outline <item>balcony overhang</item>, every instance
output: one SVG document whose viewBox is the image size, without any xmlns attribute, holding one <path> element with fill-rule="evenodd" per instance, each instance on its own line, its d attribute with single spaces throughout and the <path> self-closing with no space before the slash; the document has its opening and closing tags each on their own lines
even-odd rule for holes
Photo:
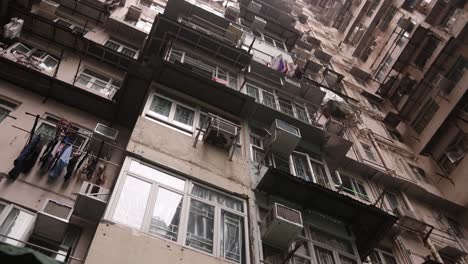
<svg viewBox="0 0 468 264">
<path fill-rule="evenodd" d="M 371 205 L 368 205 L 317 184 L 303 180 L 288 173 L 274 168 L 269 168 L 256 187 L 256 190 L 284 198 L 301 206 L 333 217 L 342 220 L 350 226 L 356 237 L 357 248 L 361 258 L 363 260 L 370 254 L 372 250 L 379 242 L 390 230 L 393 225 L 397 220 L 397 217 L 391 215 Z"/>
<path fill-rule="evenodd" d="M 0 57 L 0 78 L 10 82 L 28 90 L 32 91 L 46 98 L 51 98 L 57 101 L 65 104 L 93 114 L 104 119 L 112 119 L 114 116 L 115 103 L 112 101 L 96 94 L 92 93 L 68 83 L 62 81 L 38 71 L 15 62 L 3 57 Z"/>
<path fill-rule="evenodd" d="M 180 41 L 186 43 L 192 47 L 203 51 L 209 54 L 213 58 L 221 60 L 242 69 L 250 63 L 252 55 L 246 51 L 239 47 L 233 46 L 229 42 L 221 40 L 204 32 L 199 31 L 189 26 L 171 19 L 164 15 L 159 15 L 155 20 L 149 36 L 149 42 L 144 53 L 146 57 L 150 57 L 155 54 L 159 57 L 162 57 L 166 47 L 171 41 Z"/>
<path fill-rule="evenodd" d="M 181 92 L 191 96 L 223 110 L 237 116 L 243 117 L 247 117 L 253 106 L 254 102 L 253 98 L 229 87 L 193 72 L 185 65 L 181 63 L 173 63 L 161 60 L 161 64 L 153 74 L 153 80 L 170 88 Z"/>
<path fill-rule="evenodd" d="M 164 10 L 164 15 L 166 15 L 173 20 L 177 20 L 179 16 L 183 15 L 184 16 L 194 16 L 202 18 L 222 28 L 227 29 L 231 21 L 228 20 L 222 16 L 214 13 L 215 11 L 211 12 L 202 6 L 194 5 L 195 4 L 185 0 L 172 0 L 167 2 L 167 4 Z"/>
<path fill-rule="evenodd" d="M 276 9 L 272 7 L 265 3 L 267 1 L 260 3 L 263 5 L 261 10 L 257 13 L 253 12 L 248 8 L 250 0 L 240 0 L 240 16 L 247 21 L 252 22 L 256 16 L 260 17 L 266 20 L 267 22 L 265 29 L 265 32 L 270 32 L 284 39 L 285 39 L 285 43 L 288 50 L 291 51 L 294 47 L 299 39 L 301 39 L 303 33 L 295 28 L 293 21 L 296 20 L 292 16 Z M 290 19 L 289 24 L 287 19 Z"/>
</svg>

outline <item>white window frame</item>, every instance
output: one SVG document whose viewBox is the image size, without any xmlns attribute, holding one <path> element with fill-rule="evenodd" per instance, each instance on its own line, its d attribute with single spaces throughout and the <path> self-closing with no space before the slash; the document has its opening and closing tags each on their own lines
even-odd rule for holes
<svg viewBox="0 0 468 264">
<path fill-rule="evenodd" d="M 49 113 L 45 113 L 39 121 L 37 125 L 36 132 L 38 131 L 42 124 L 55 128 L 57 127 L 57 123 L 55 123 L 51 120 L 57 120 L 57 122 L 60 121 L 60 118 L 56 116 Z M 80 135 L 77 136 L 84 138 L 84 141 L 79 146 L 72 143 L 78 150 L 84 150 L 86 147 L 89 141 L 89 137 Z M 81 134 L 88 134 L 90 137 L 92 134 L 92 132 L 86 129 L 79 127 L 74 124 L 71 124 L 75 127 L 78 128 L 77 132 Z M 48 119 L 52 121 L 45 120 Z"/>
<path fill-rule="evenodd" d="M 0 226 L 3 225 L 9 214 L 13 209 L 16 209 L 28 214 L 32 216 L 33 218 L 32 220 L 24 231 L 20 238 L 17 238 L 17 240 L 27 242 L 27 241 L 32 233 L 35 223 L 35 219 L 36 215 L 35 213 L 13 204 L 10 204 L 6 202 L 0 201 L 0 205 L 1 204 L 5 205 L 5 208 L 0 213 Z M 18 246 L 22 246 L 24 244 L 23 243 L 16 241 L 14 241 L 14 245 Z M 0 240 L 3 240 L 5 237 L 0 236 Z"/>
<path fill-rule="evenodd" d="M 116 39 L 111 37 L 111 38 L 108 39 L 104 45 L 105 46 L 107 47 L 107 44 L 110 43 L 111 43 L 118 46 L 119 47 L 115 50 L 109 47 L 107 48 L 109 48 L 117 52 L 121 53 L 126 56 L 132 58 L 137 59 L 139 54 L 139 50 L 133 47 L 131 47 L 128 45 L 122 43 Z M 126 49 L 134 52 L 135 53 L 133 56 L 129 56 L 123 53 L 123 50 Z"/>
<path fill-rule="evenodd" d="M 249 87 L 257 90 L 259 95 L 259 99 L 254 97 L 257 102 L 271 108 L 283 113 L 308 124 L 312 124 L 312 119 L 309 114 L 308 107 L 302 103 L 289 98 L 277 95 L 275 90 L 267 91 L 256 85 L 251 82 L 248 82 L 244 85 L 246 86 L 245 90 L 245 94 L 246 94 L 252 97 L 248 92 Z M 291 107 L 292 114 L 286 112 L 281 109 L 280 100 L 288 101 Z M 272 95 L 274 99 L 274 104 L 273 108 L 271 105 L 265 103 L 264 98 L 264 92 Z M 302 107 L 305 112 L 306 116 L 306 120 L 300 118 L 298 113 L 297 106 Z"/>
<path fill-rule="evenodd" d="M 121 80 L 110 77 L 107 75 L 85 66 L 86 67 L 82 67 L 79 73 L 76 77 L 75 84 L 76 86 L 81 87 L 91 92 L 107 98 L 108 99 L 112 99 L 115 93 L 121 88 L 113 83 L 117 82 L 121 84 Z M 92 87 L 96 81 L 106 83 L 105 86 L 101 87 L 101 90 L 94 89 Z M 79 83 L 80 76 L 83 76 L 90 78 L 86 85 Z M 110 80 L 107 81 L 100 79 L 97 75 L 102 75 Z M 89 71 L 92 73 L 87 73 L 84 71 Z"/>
<path fill-rule="evenodd" d="M 387 263 L 384 257 L 382 256 L 386 255 L 391 257 L 396 261 L 394 262 L 398 263 L 397 259 L 393 253 L 388 251 L 377 248 L 373 249 L 373 251 L 377 253 L 377 257 L 379 258 L 380 263 L 373 263 L 372 261 L 372 264 L 393 264 L 391 263 Z"/>
<path fill-rule="evenodd" d="M 342 188 L 342 193 L 353 197 L 356 199 L 366 203 L 370 203 L 372 201 L 370 196 L 369 193 L 370 193 L 368 189 L 367 182 L 364 181 L 348 175 L 345 173 L 340 172 L 336 172 L 336 177 L 339 181 L 339 185 L 335 185 L 337 189 L 341 188 L 343 183 L 342 177 L 344 177 L 348 178 L 351 184 L 352 189 L 348 192 L 343 189 Z M 364 189 L 365 193 L 360 192 L 358 186 L 359 183 Z M 363 197 L 367 197 L 367 199 L 365 198 Z"/>
<path fill-rule="evenodd" d="M 195 128 L 199 129 L 201 124 L 200 123 L 200 115 L 207 115 L 195 107 L 187 105 L 169 97 L 155 92 L 153 91 L 148 98 L 147 103 L 145 107 L 144 116 L 153 120 L 159 121 L 163 124 L 168 125 L 171 127 L 175 127 L 191 134 L 194 134 Z M 168 117 L 162 115 L 152 111 L 150 109 L 153 99 L 156 96 L 162 98 L 171 102 L 171 108 Z M 192 126 L 187 125 L 182 123 L 175 120 L 174 119 L 177 107 L 180 106 L 193 111 L 194 113 L 193 122 Z"/>
<path fill-rule="evenodd" d="M 248 220 L 247 213 L 248 209 L 246 201 L 220 190 L 209 187 L 195 181 L 190 180 L 176 174 L 133 158 L 127 157 L 124 163 L 106 212 L 104 217 L 110 221 L 115 222 L 133 229 L 166 241 L 171 243 L 175 243 L 183 247 L 188 248 L 207 255 L 222 258 L 227 262 L 236 263 L 241 263 L 224 258 L 221 254 L 221 237 L 222 211 L 228 212 L 243 218 L 243 236 L 241 252 L 245 251 L 245 256 L 240 258 L 246 260 L 242 264 L 250 264 L 249 249 Z M 136 228 L 112 219 L 121 194 L 126 177 L 132 177 L 151 184 L 151 188 L 142 222 L 141 228 Z M 150 223 L 152 218 L 159 188 L 163 188 L 170 191 L 183 195 L 181 210 L 179 218 L 179 227 L 176 241 L 171 240 L 162 236 L 149 232 Z M 215 207 L 213 230 L 213 248 L 211 253 L 192 247 L 186 245 L 190 206 L 192 200 L 196 200 Z M 183 190 L 179 190 L 163 183 L 147 177 L 147 176 L 130 171 L 130 166 L 132 162 L 136 162 L 153 169 L 169 175 L 185 182 Z M 192 193 L 192 189 L 195 184 L 203 188 L 211 190 L 225 196 L 236 200 L 242 203 L 242 212 L 199 197 Z"/>
<path fill-rule="evenodd" d="M 211 71 L 211 78 L 218 78 L 226 82 L 226 86 L 237 90 L 239 85 L 239 75 L 221 66 L 218 66 L 216 62 L 209 61 L 202 59 L 198 56 L 186 51 L 185 49 L 178 47 L 172 47 L 166 55 L 167 60 L 173 62 L 177 60 L 181 62 L 181 63 L 185 63 L 194 67 L 197 67 L 206 71 Z M 177 57 L 173 59 L 171 55 L 176 54 Z M 235 85 L 231 85 L 231 81 L 234 82 L 235 80 Z M 191 63 L 186 61 L 193 61 Z"/>
<path fill-rule="evenodd" d="M 7 118 L 9 114 L 17 109 L 20 103 L 14 102 L 4 97 L 0 96 L 0 108 L 4 110 L 6 113 L 6 115 L 2 118 L 1 114 L 0 117 L 0 123 Z M 11 105 L 8 105 L 9 104 Z"/>
<path fill-rule="evenodd" d="M 368 161 L 372 163 L 379 163 L 378 156 L 376 152 L 375 148 L 373 145 L 366 142 L 360 141 L 360 142 L 364 156 L 366 161 Z"/>
<path fill-rule="evenodd" d="M 296 252 L 291 260 L 291 264 L 294 263 L 294 257 L 297 257 L 305 259 L 309 261 L 309 264 L 319 263 L 316 255 L 315 248 L 317 247 L 332 252 L 333 258 L 335 264 L 341 264 L 340 257 L 341 256 L 354 260 L 356 264 L 361 264 L 361 263 L 357 249 L 356 244 L 353 237 L 345 237 L 338 234 L 334 234 L 319 227 L 317 227 L 311 224 L 304 224 L 304 233 L 300 235 L 297 241 L 305 242 L 305 245 L 307 248 L 310 256 L 305 256 Z M 335 248 L 329 245 L 324 244 L 312 238 L 311 232 L 310 230 L 311 228 L 339 239 L 346 240 L 352 246 L 353 254 Z"/>
<path fill-rule="evenodd" d="M 44 53 L 41 57 L 34 57 L 38 62 L 39 63 L 36 67 L 43 69 L 41 70 L 50 74 L 54 73 L 57 68 L 59 64 L 59 60 L 57 58 L 45 51 L 34 47 L 27 47 L 29 46 L 20 42 L 13 43 L 7 50 L 7 52 L 14 54 L 14 50 L 19 46 L 23 46 L 23 48 L 28 49 L 28 52 L 22 54 L 27 57 L 32 57 L 32 56 L 35 52 L 40 51 Z M 50 59 L 56 62 L 56 65 L 52 68 L 48 68 L 44 63 L 47 59 Z"/>
</svg>

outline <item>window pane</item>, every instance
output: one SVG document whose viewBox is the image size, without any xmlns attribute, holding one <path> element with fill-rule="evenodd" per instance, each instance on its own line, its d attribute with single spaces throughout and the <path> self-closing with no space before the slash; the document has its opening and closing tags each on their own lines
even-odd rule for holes
<svg viewBox="0 0 468 264">
<path fill-rule="evenodd" d="M 340 255 L 339 257 L 340 261 L 341 264 L 356 264 L 356 260 Z"/>
<path fill-rule="evenodd" d="M 91 77 L 87 75 L 85 75 L 82 73 L 78 76 L 77 80 L 78 84 L 80 84 L 84 86 L 88 86 L 86 85 L 91 81 Z"/>
<path fill-rule="evenodd" d="M 356 180 L 355 179 L 356 190 L 358 194 L 359 198 L 369 201 L 370 200 L 366 190 L 363 184 L 360 182 Z"/>
<path fill-rule="evenodd" d="M 141 227 L 146 209 L 149 195 L 151 187 L 151 184 L 149 183 L 127 175 L 113 216 L 114 220 L 128 225 L 137 228 L 141 228 Z"/>
<path fill-rule="evenodd" d="M 351 242 L 349 241 L 321 231 L 311 228 L 310 229 L 311 238 L 316 241 L 324 244 L 334 248 L 335 249 L 343 251 L 354 255 L 354 251 Z"/>
<path fill-rule="evenodd" d="M 312 169 L 314 175 L 316 179 L 317 183 L 325 187 L 330 187 L 328 179 L 325 173 L 323 165 L 320 164 L 315 162 L 311 161 Z"/>
<path fill-rule="evenodd" d="M 209 205 L 193 199 L 191 201 L 188 221 L 187 234 L 186 245 L 212 254 L 213 248 L 213 239 L 214 217 L 214 206 Z"/>
<path fill-rule="evenodd" d="M 119 49 L 120 45 L 116 43 L 111 41 L 107 41 L 105 44 L 105 46 L 113 50 L 117 51 Z"/>
<path fill-rule="evenodd" d="M 192 126 L 193 124 L 194 115 L 194 111 L 185 107 L 178 105 L 177 104 L 174 120 L 188 126 Z"/>
<path fill-rule="evenodd" d="M 240 212 L 243 212 L 243 202 L 236 199 L 218 192 L 212 190 L 198 185 L 193 184 L 192 191 L 191 193 L 196 196 L 216 203 L 223 206 L 233 209 Z"/>
<path fill-rule="evenodd" d="M 341 175 L 342 186 L 343 190 L 344 191 L 350 194 L 354 195 L 355 193 L 353 189 L 352 182 L 351 183 L 351 178 L 347 176 L 343 175 Z"/>
<path fill-rule="evenodd" d="M 295 105 L 296 110 L 297 118 L 303 121 L 308 123 L 309 122 L 307 116 L 306 109 L 303 107 L 296 104 Z"/>
<path fill-rule="evenodd" d="M 263 97 L 263 104 L 269 107 L 276 109 L 276 105 L 274 97 L 274 95 L 268 92 L 263 91 L 262 93 Z"/>
<path fill-rule="evenodd" d="M 51 140 L 55 137 L 56 131 L 56 127 L 47 123 L 41 123 L 37 129 L 36 130 L 35 134 L 38 135 L 40 134 L 42 138 L 43 137 L 44 137 L 50 140 Z"/>
<path fill-rule="evenodd" d="M 183 196 L 177 193 L 167 190 L 163 188 L 159 188 L 157 195 L 157 197 L 149 231 L 151 233 L 159 235 L 170 240 L 177 241 L 177 237 L 179 229 L 179 225 L 180 215 L 182 204 L 182 200 Z"/>
<path fill-rule="evenodd" d="M 25 234 L 28 230 L 34 219 L 34 215 L 23 211 L 16 208 L 13 208 L 9 213 L 2 225 L 0 227 L 0 234 L 10 237 L 10 238 L 1 237 L 0 242 L 2 242 L 13 245 L 20 245 L 21 243 L 13 239 L 21 240 Z"/>
<path fill-rule="evenodd" d="M 10 111 L 8 111 L 8 110 L 1 107 L 0 108 L 0 122 L 1 122 L 9 115 Z"/>
<path fill-rule="evenodd" d="M 317 261 L 318 264 L 334 264 L 335 262 L 333 258 L 333 255 L 331 251 L 319 247 L 315 247 L 315 249 Z"/>
<path fill-rule="evenodd" d="M 287 160 L 285 160 L 279 157 L 274 155 L 273 157 L 275 168 L 279 169 L 280 170 L 284 171 L 288 173 L 290 173 L 289 161 Z"/>
<path fill-rule="evenodd" d="M 247 85 L 247 94 L 252 97 L 254 97 L 256 101 L 259 101 L 260 99 L 259 94 L 259 90 L 256 88 L 248 84 Z"/>
<path fill-rule="evenodd" d="M 146 178 L 150 180 L 155 181 L 168 186 L 182 191 L 184 190 L 185 182 L 184 180 L 178 178 L 158 170 L 145 165 L 139 162 L 135 161 L 131 161 L 129 171 L 137 174 Z"/>
<path fill-rule="evenodd" d="M 124 47 L 122 50 L 122 54 L 123 54 L 129 57 L 134 58 L 136 54 L 136 51 L 129 49 Z"/>
<path fill-rule="evenodd" d="M 309 165 L 307 156 L 297 153 L 293 153 L 292 157 L 294 166 L 294 171 L 295 169 L 296 176 L 307 181 L 311 181 L 312 177 L 312 174 Z"/>
<path fill-rule="evenodd" d="M 222 236 L 221 245 L 221 251 L 224 258 L 237 262 L 241 262 L 243 249 L 242 240 L 243 242 L 243 218 L 234 214 L 228 212 L 222 211 L 222 219 L 221 232 Z"/>
<path fill-rule="evenodd" d="M 172 104 L 172 102 L 158 96 L 154 96 L 150 108 L 150 110 L 160 115 L 167 117 L 169 117 L 170 112 Z"/>
</svg>

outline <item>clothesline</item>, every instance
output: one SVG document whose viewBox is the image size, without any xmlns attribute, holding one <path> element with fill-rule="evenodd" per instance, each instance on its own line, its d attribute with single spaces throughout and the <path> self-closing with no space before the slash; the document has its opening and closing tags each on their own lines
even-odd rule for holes
<svg viewBox="0 0 468 264">
<path fill-rule="evenodd" d="M 114 144 L 106 142 L 106 141 L 99 139 L 96 138 L 91 136 L 91 135 L 85 133 L 81 133 L 77 131 L 73 133 L 75 133 L 82 136 L 87 137 L 87 138 L 96 140 L 101 143 L 103 143 L 106 145 L 108 145 L 115 149 L 125 152 L 126 152 L 126 149 L 120 147 Z M 31 116 L 36 117 L 37 115 L 27 112 L 25 112 L 26 115 L 30 115 Z M 51 121 L 44 118 L 40 117 L 37 117 L 41 120 L 49 122 Z"/>
<path fill-rule="evenodd" d="M 101 158 L 98 159 L 101 161 L 117 167 L 119 168 L 122 166 L 120 165 L 105 159 Z M 20 127 L 13 125 L 11 126 L 13 127 L 20 130 L 25 132 L 29 134 L 31 133 L 30 131 Z M 89 153 L 88 156 L 95 158 L 97 157 L 97 156 L 91 153 Z M 81 150 L 77 150 L 77 153 L 78 151 L 80 155 L 81 154 L 85 153 L 85 152 Z"/>
</svg>

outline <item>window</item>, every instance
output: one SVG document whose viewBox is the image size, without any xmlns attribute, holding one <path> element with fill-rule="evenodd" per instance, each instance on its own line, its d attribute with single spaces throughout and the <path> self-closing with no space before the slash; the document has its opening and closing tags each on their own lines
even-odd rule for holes
<svg viewBox="0 0 468 264">
<path fill-rule="evenodd" d="M 447 78 L 455 83 L 458 83 L 462 78 L 466 69 L 468 68 L 468 60 L 463 57 L 464 56 L 459 56 L 458 58 L 452 67 L 450 71 L 447 75 Z"/>
<path fill-rule="evenodd" d="M 56 125 L 60 122 L 60 118 L 55 117 L 50 114 L 45 114 L 42 118 L 46 120 L 40 120 L 36 129 L 35 133 L 36 135 L 40 134 L 43 138 L 47 138 L 47 140 L 51 140 L 55 137 L 56 129 Z M 88 138 L 80 134 L 76 134 L 74 138 L 69 142 L 78 149 L 83 150 L 88 142 Z M 88 130 L 80 128 L 73 126 L 72 128 L 78 132 L 82 134 L 87 134 L 91 135 L 92 133 Z"/>
<path fill-rule="evenodd" d="M 391 210 L 393 211 L 400 207 L 404 208 L 408 208 L 401 195 L 399 192 L 388 192 L 388 190 L 385 194 L 388 204 L 389 205 Z"/>
<path fill-rule="evenodd" d="M 151 9 L 156 11 L 161 14 L 164 13 L 164 7 L 158 4 L 151 0 L 140 0 L 139 3 Z"/>
<path fill-rule="evenodd" d="M 373 0 L 368 10 L 367 11 L 366 16 L 370 16 L 369 17 L 373 14 L 380 3 L 380 1 L 378 0 Z"/>
<path fill-rule="evenodd" d="M 129 164 L 120 184 L 121 190 L 113 203 L 109 213 L 111 219 L 115 221 L 167 240 L 238 263 L 246 263 L 247 259 L 246 242 L 246 221 L 245 202 L 239 199 L 188 180 L 174 176 L 164 171 L 151 167 L 132 159 Z"/>
<path fill-rule="evenodd" d="M 120 43 L 120 42 L 115 39 L 111 38 L 105 44 L 105 46 L 113 50 L 123 54 L 129 57 L 134 58 L 136 59 L 138 54 L 138 49 L 129 45 Z"/>
<path fill-rule="evenodd" d="M 278 39 L 278 38 L 271 36 L 269 36 L 265 34 L 263 34 L 263 38 L 265 42 L 277 48 L 282 50 L 286 50 L 286 45 L 285 47 L 284 41 Z"/>
<path fill-rule="evenodd" d="M 391 6 L 385 15 L 379 22 L 377 27 L 382 31 L 385 31 L 388 27 L 390 23 L 393 19 L 397 12 L 397 9 L 393 6 Z"/>
<path fill-rule="evenodd" d="M 115 94 L 122 84 L 120 80 L 113 79 L 109 77 L 99 73 L 87 68 L 83 68 L 79 75 L 78 75 L 76 79 L 76 83 L 81 87 L 85 88 L 89 90 L 97 93 L 100 95 L 104 96 L 109 99 L 112 99 Z"/>
<path fill-rule="evenodd" d="M 333 179 L 336 186 L 346 193 L 349 194 L 358 199 L 369 202 L 371 200 L 370 199 L 365 187 L 364 182 L 361 181 L 349 176 L 345 175 L 346 174 L 336 172 L 334 179 Z"/>
<path fill-rule="evenodd" d="M 29 235 L 31 230 L 32 230 L 35 217 L 35 214 L 26 210 L 21 208 L 14 205 L 2 203 L 0 201 L 0 234 L 3 236 L 0 236 L 0 243 L 4 243 L 21 247 L 22 243 L 16 240 L 27 241 Z"/>
<path fill-rule="evenodd" d="M 314 263 L 321 264 L 355 264 L 360 263 L 358 253 L 357 255 L 353 241 L 347 238 L 337 236 L 306 225 L 303 233 L 298 240 L 291 245 L 291 249 L 295 247 L 297 243 L 303 244 L 294 254 L 289 264 L 310 264 Z"/>
<path fill-rule="evenodd" d="M 81 229 L 77 226 L 70 224 L 65 232 L 63 240 L 59 242 L 55 241 L 51 241 L 38 236 L 34 235 L 27 241 L 37 246 L 25 245 L 61 262 L 65 262 L 68 254 L 72 255 L 76 245 L 80 237 L 81 233 Z M 36 247 L 38 246 L 43 247 L 43 249 Z"/>
<path fill-rule="evenodd" d="M 154 94 L 150 96 L 151 103 L 148 110 L 145 115 L 151 117 L 168 124 L 169 124 L 191 133 L 193 132 L 195 117 L 195 115 L 199 115 L 199 113 L 195 108 L 187 106 L 168 98 L 158 94 Z"/>
<path fill-rule="evenodd" d="M 379 81 L 383 81 L 387 72 L 387 71 L 390 67 L 393 61 L 393 58 L 389 56 L 390 57 L 387 57 L 382 65 L 378 71 L 377 70 L 376 79 Z"/>
<path fill-rule="evenodd" d="M 309 116 L 307 107 L 303 104 L 283 97 L 277 96 L 273 90 L 268 90 L 257 86 L 250 83 L 246 83 L 246 93 L 250 96 L 254 98 L 257 102 L 279 111 L 302 121 L 310 124 L 311 122 Z"/>
<path fill-rule="evenodd" d="M 66 20 L 65 20 L 61 18 L 58 18 L 54 21 L 58 24 L 71 29 L 73 33 L 81 35 L 85 35 L 87 32 L 84 28 L 78 25 L 73 22 Z"/>
<path fill-rule="evenodd" d="M 395 258 L 392 253 L 388 252 L 389 251 L 384 251 L 380 249 L 374 249 L 370 255 L 370 259 L 373 264 L 397 264 L 397 262 Z"/>
<path fill-rule="evenodd" d="M 137 19 L 139 20 L 134 20 L 130 19 L 127 17 L 124 18 L 125 22 L 136 27 L 137 28 L 147 33 L 149 33 L 152 27 L 153 22 L 142 18 Z"/>
<path fill-rule="evenodd" d="M 325 170 L 325 166 L 323 162 L 320 158 L 316 158 L 309 155 L 305 153 L 297 152 L 293 152 L 291 157 L 293 172 L 292 174 L 307 181 L 311 181 L 315 183 L 319 184 L 325 187 L 330 188 L 328 177 Z"/>
<path fill-rule="evenodd" d="M 9 101 L 0 97 L 0 123 L 13 111 L 16 109 L 18 105 L 15 103 Z"/>
<path fill-rule="evenodd" d="M 462 12 L 462 10 L 457 8 L 453 6 L 449 6 L 449 8 L 443 17 L 440 23 L 440 25 L 448 29 L 451 29 L 458 18 Z"/>
<path fill-rule="evenodd" d="M 420 135 L 432 119 L 439 108 L 439 105 L 431 98 L 430 97 L 424 106 L 423 106 L 411 124 L 411 125 L 415 131 Z"/>
<path fill-rule="evenodd" d="M 421 181 L 425 181 L 426 179 L 425 171 L 423 169 L 416 166 L 408 163 L 408 166 L 412 175 L 416 177 L 417 179 Z"/>
<path fill-rule="evenodd" d="M 427 62 L 434 52 L 437 47 L 439 43 L 439 41 L 435 36 L 431 35 L 427 35 L 425 42 L 422 46 L 419 53 L 414 60 L 414 65 L 421 69 L 425 66 Z"/>
<path fill-rule="evenodd" d="M 250 144 L 251 150 L 250 148 L 251 153 L 251 157 L 252 161 L 259 163 L 259 162 L 263 161 L 264 152 L 263 139 L 263 138 L 259 136 L 254 134 L 250 134 Z"/>
<path fill-rule="evenodd" d="M 371 146 L 367 144 L 361 142 L 361 145 L 364 151 L 364 153 L 366 157 L 369 161 L 376 162 L 377 162 L 376 156 L 375 156 L 374 152 L 374 148 Z"/>
<path fill-rule="evenodd" d="M 172 62 L 176 62 L 176 61 L 192 66 L 192 71 L 202 76 L 223 84 L 234 89 L 238 89 L 238 75 L 229 71 L 225 68 L 218 66 L 214 63 L 206 60 L 206 58 L 202 58 L 193 54 L 180 50 L 172 49 L 168 55 L 168 60 Z"/>
<path fill-rule="evenodd" d="M 447 217 L 446 218 L 448 223 L 450 227 L 456 236 L 460 238 L 465 238 L 465 234 L 463 228 L 458 221 L 454 220 L 453 218 Z"/>
<path fill-rule="evenodd" d="M 27 60 L 27 65 L 31 65 L 31 67 L 37 70 L 45 72 L 49 74 L 54 74 L 55 70 L 58 65 L 58 59 L 44 51 L 33 47 L 30 47 L 22 43 L 18 42 L 8 48 L 8 52 L 12 54 L 20 60 Z"/>
</svg>

